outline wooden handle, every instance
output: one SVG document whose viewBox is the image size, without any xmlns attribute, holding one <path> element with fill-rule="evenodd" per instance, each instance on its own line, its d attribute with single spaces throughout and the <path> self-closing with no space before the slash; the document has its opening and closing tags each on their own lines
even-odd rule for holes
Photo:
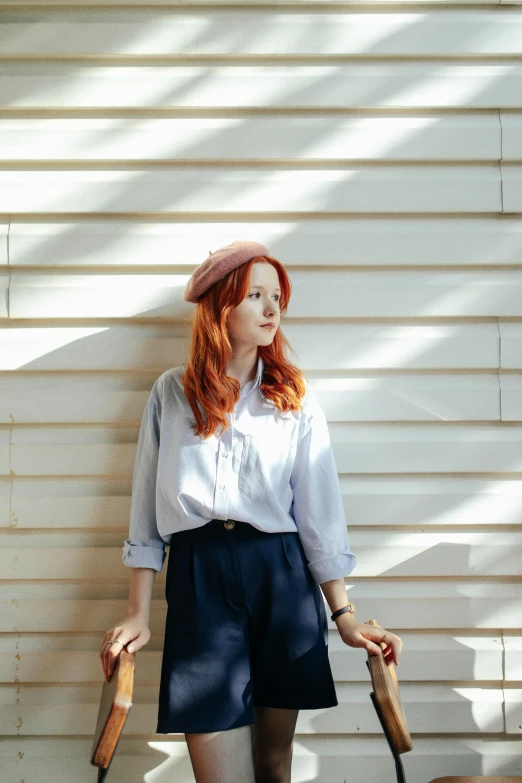
<svg viewBox="0 0 522 783">
<path fill-rule="evenodd" d="M 412 744 L 405 718 L 399 687 L 393 663 L 387 663 L 382 655 L 372 655 L 368 652 L 368 663 L 374 694 L 381 716 L 387 727 L 390 743 L 398 754 L 406 753 L 412 749 Z M 380 625 L 375 620 L 371 619 L 364 624 L 376 626 Z M 379 642 L 381 649 L 386 647 L 386 642 Z"/>
<path fill-rule="evenodd" d="M 132 705 L 135 663 L 135 653 L 129 653 L 124 647 L 118 657 L 110 681 L 103 684 L 97 721 L 91 755 L 91 764 L 103 769 L 108 768 L 124 726 L 127 715 Z"/>
</svg>

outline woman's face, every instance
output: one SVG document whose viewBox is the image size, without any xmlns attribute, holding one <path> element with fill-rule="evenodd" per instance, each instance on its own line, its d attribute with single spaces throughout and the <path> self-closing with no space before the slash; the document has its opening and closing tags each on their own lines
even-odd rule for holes
<svg viewBox="0 0 522 783">
<path fill-rule="evenodd" d="M 267 262 L 255 262 L 251 269 L 248 292 L 246 296 L 240 304 L 230 312 L 227 323 L 229 338 L 234 349 L 268 345 L 270 344 L 280 323 L 280 296 L 279 279 L 276 269 Z M 261 326 L 268 322 L 273 322 L 274 328 Z"/>
</svg>

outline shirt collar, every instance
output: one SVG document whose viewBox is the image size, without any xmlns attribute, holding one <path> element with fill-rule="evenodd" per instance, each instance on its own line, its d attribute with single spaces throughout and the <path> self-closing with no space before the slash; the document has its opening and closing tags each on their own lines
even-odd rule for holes
<svg viewBox="0 0 522 783">
<path fill-rule="evenodd" d="M 264 367 L 264 363 L 260 355 L 259 357 L 258 355 L 257 370 L 255 379 L 250 381 L 245 384 L 241 390 L 241 396 L 247 394 L 254 388 L 260 385 L 262 377 Z"/>
</svg>

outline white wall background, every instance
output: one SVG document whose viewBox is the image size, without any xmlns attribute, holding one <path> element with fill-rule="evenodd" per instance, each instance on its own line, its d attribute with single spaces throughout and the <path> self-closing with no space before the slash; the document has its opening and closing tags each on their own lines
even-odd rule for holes
<svg viewBox="0 0 522 783">
<path fill-rule="evenodd" d="M 3 0 L 0 21 L 0 196 L 1 246 L 0 443 L 1 497 L 0 726 L 6 783 L 88 783 L 97 773 L 88 765 L 102 679 L 98 651 L 105 630 L 124 616 L 129 574 L 121 562 L 121 545 L 127 531 L 132 470 L 140 418 L 149 390 L 161 372 L 186 360 L 188 306 L 180 294 L 192 270 L 213 250 L 238 238 L 257 238 L 287 265 L 295 289 L 284 329 L 328 416 L 352 542 L 361 564 L 346 583 L 361 620 L 373 618 L 402 635 L 405 645 L 399 676 L 415 750 L 403 757 L 409 783 L 424 783 L 442 774 L 521 774 L 522 686 L 522 7 L 506 3 L 432 3 L 241 2 L 94 3 Z M 294 753 L 293 781 L 375 783 L 393 777 L 393 765 L 368 696 L 370 688 L 363 653 L 345 647 L 331 622 L 330 653 L 340 704 L 332 710 L 300 712 Z M 151 643 L 137 657 L 135 701 L 110 774 L 113 781 L 193 781 L 183 734 L 169 742 L 154 733 L 164 614 L 164 570 L 155 584 Z"/>
</svg>

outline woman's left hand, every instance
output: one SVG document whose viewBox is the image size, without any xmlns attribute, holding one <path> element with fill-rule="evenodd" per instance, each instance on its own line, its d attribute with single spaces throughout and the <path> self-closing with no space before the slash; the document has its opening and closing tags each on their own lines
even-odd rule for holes
<svg viewBox="0 0 522 783">
<path fill-rule="evenodd" d="M 371 654 L 384 654 L 387 664 L 392 662 L 398 666 L 403 643 L 399 637 L 377 625 L 370 625 L 357 621 L 353 615 L 347 612 L 337 618 L 336 623 L 341 637 L 344 643 L 355 648 L 360 647 L 365 649 Z M 378 643 L 384 642 L 386 646 L 383 650 Z"/>
</svg>

